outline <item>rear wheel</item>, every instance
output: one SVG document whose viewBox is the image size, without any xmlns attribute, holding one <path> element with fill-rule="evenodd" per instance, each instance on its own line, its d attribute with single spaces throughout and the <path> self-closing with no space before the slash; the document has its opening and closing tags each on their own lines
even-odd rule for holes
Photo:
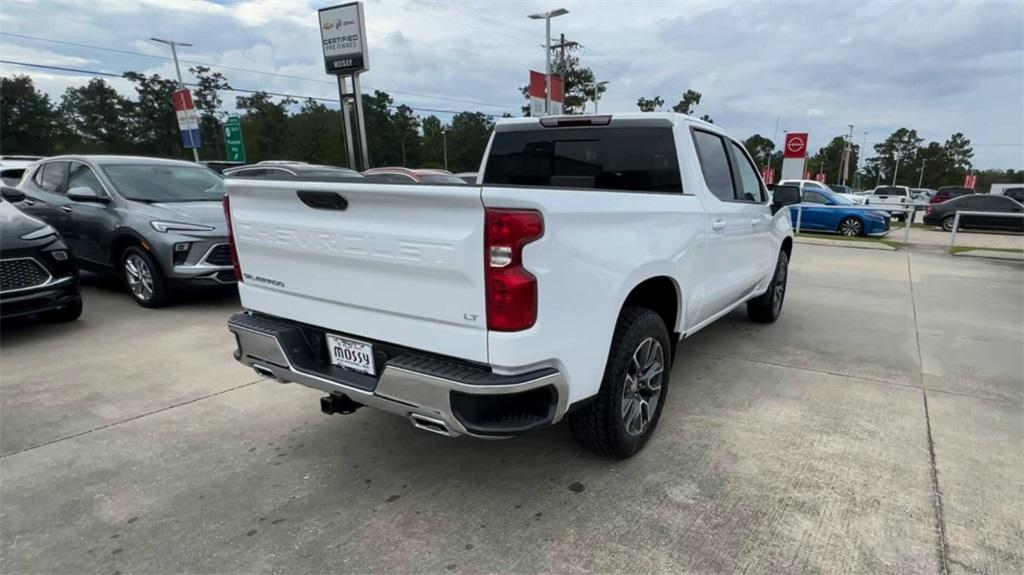
<svg viewBox="0 0 1024 575">
<path fill-rule="evenodd" d="M 852 216 L 843 219 L 839 224 L 838 231 L 841 235 L 851 237 L 860 236 L 863 232 L 863 223 L 857 218 Z"/>
<path fill-rule="evenodd" d="M 747 302 L 747 313 L 750 320 L 757 323 L 774 323 L 780 315 L 786 291 L 788 272 L 788 254 L 780 250 L 776 269 L 768 289 L 764 294 Z"/>
<path fill-rule="evenodd" d="M 151 308 L 161 307 L 167 304 L 169 300 L 169 288 L 168 283 L 159 266 L 149 254 L 139 247 L 134 246 L 127 248 L 122 257 L 122 273 L 129 292 L 138 304 L 144 307 Z"/>
<path fill-rule="evenodd" d="M 942 229 L 948 232 L 952 232 L 954 228 L 955 220 L 955 216 L 951 215 L 943 218 L 941 222 Z"/>
<path fill-rule="evenodd" d="M 602 455 L 624 458 L 634 455 L 646 444 L 657 426 L 665 400 L 671 366 L 671 349 L 668 331 L 660 315 L 646 308 L 625 307 L 619 316 L 600 389 L 591 405 L 571 416 L 570 423 L 574 437 L 584 446 Z"/>
</svg>

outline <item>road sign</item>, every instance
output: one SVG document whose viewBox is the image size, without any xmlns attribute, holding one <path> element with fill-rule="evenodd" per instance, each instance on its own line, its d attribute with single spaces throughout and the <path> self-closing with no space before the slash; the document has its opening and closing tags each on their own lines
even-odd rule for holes
<svg viewBox="0 0 1024 575">
<path fill-rule="evenodd" d="M 362 2 L 354 2 L 321 9 L 318 11 L 326 73 L 349 75 L 369 70 L 366 40 L 365 23 Z"/>
<path fill-rule="evenodd" d="M 784 158 L 802 158 L 806 157 L 808 133 L 788 133 L 785 138 L 784 153 Z"/>
<path fill-rule="evenodd" d="M 223 133 L 226 151 L 227 151 L 227 160 L 232 161 L 246 162 L 246 156 L 239 116 L 229 116 L 223 126 Z"/>
<path fill-rule="evenodd" d="M 173 93 L 172 98 L 178 121 L 181 134 L 183 147 L 187 149 L 193 149 L 201 147 L 201 141 L 199 125 L 199 119 L 193 104 L 191 93 L 186 89 L 180 89 Z"/>
</svg>

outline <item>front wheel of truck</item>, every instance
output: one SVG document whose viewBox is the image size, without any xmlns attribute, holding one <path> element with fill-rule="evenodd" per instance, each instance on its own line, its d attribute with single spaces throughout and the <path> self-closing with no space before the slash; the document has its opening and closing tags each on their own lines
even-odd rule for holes
<svg viewBox="0 0 1024 575">
<path fill-rule="evenodd" d="M 619 316 L 600 390 L 590 405 L 572 415 L 570 421 L 573 434 L 577 441 L 598 454 L 627 459 L 642 449 L 655 430 L 665 402 L 671 366 L 671 348 L 668 331 L 660 315 L 646 308 L 625 307 Z"/>
</svg>

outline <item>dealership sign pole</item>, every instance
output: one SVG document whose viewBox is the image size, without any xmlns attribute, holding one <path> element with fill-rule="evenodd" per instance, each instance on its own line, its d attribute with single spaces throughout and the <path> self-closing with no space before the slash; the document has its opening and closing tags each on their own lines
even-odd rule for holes
<svg viewBox="0 0 1024 575">
<path fill-rule="evenodd" d="M 363 6 L 360 1 L 321 9 L 318 11 L 321 36 L 326 72 L 337 76 L 341 103 L 341 112 L 348 153 L 349 167 L 363 172 L 370 167 L 359 74 L 369 70 Z M 347 93 L 346 77 L 352 80 L 352 94 Z M 350 121 L 349 112 L 354 112 L 354 121 Z M 353 105 L 347 105 L 350 98 Z M 359 136 L 353 138 L 353 131 Z"/>
</svg>

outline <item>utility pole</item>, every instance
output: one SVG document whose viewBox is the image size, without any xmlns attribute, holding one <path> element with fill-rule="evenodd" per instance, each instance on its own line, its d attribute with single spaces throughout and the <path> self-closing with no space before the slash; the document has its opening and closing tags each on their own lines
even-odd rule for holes
<svg viewBox="0 0 1024 575">
<path fill-rule="evenodd" d="M 891 185 L 895 186 L 899 165 L 900 155 L 898 151 L 894 152 L 895 160 L 895 164 L 893 176 Z"/>
<path fill-rule="evenodd" d="M 448 164 L 447 141 L 447 129 L 442 129 L 443 140 L 444 162 L 444 169 L 448 171 Z"/>
<path fill-rule="evenodd" d="M 177 46 L 191 47 L 193 44 L 151 37 L 150 40 L 152 41 L 169 45 L 172 51 L 172 56 L 176 71 L 179 89 L 185 89 L 179 64 L 176 49 Z M 200 161 L 197 148 L 192 148 L 195 163 Z"/>
<path fill-rule="evenodd" d="M 852 149 L 853 125 L 848 125 L 850 130 L 847 138 L 846 139 L 846 144 L 843 157 L 843 161 L 841 163 L 841 184 L 845 186 L 847 183 L 849 169 L 850 157 Z"/>
<path fill-rule="evenodd" d="M 922 159 L 922 162 L 920 172 L 918 186 L 916 187 L 921 188 L 923 182 L 923 178 L 925 167 L 927 160 L 928 159 Z"/>
<path fill-rule="evenodd" d="M 569 11 L 563 8 L 561 8 L 548 12 L 528 15 L 528 18 L 536 20 L 542 19 L 545 20 L 545 61 L 546 65 L 545 70 L 545 100 L 544 111 L 545 115 L 550 114 L 551 71 L 551 39 L 550 22 L 551 18 L 568 14 Z"/>
<path fill-rule="evenodd" d="M 594 110 L 594 114 L 598 114 L 598 105 L 600 97 L 600 88 L 608 84 L 608 81 L 602 81 L 598 82 L 591 82 L 586 84 L 585 87 L 592 87 L 593 93 Z M 585 111 L 585 105 L 584 107 L 584 113 Z"/>
<path fill-rule="evenodd" d="M 856 170 L 855 174 L 857 187 L 859 188 L 860 179 L 860 175 L 859 171 L 862 158 L 864 156 L 866 147 L 866 139 L 869 133 L 866 131 L 862 133 L 862 145 L 858 154 Z M 877 181 L 876 184 L 877 187 Z"/>
</svg>

